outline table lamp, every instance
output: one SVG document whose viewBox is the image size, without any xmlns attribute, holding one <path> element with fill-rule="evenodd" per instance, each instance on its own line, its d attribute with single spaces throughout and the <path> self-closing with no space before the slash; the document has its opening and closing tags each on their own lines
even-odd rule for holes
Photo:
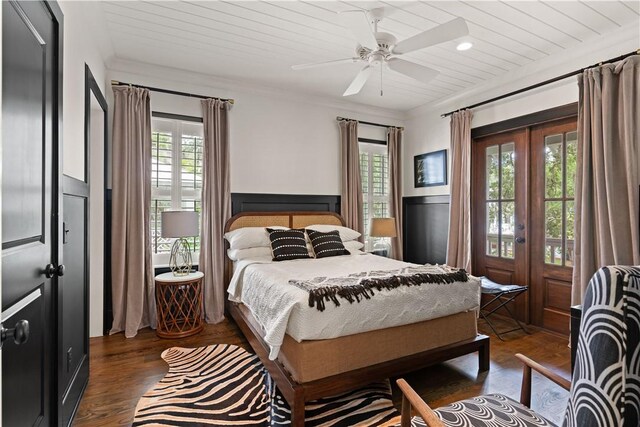
<svg viewBox="0 0 640 427">
<path fill-rule="evenodd" d="M 374 251 L 380 251 L 385 250 L 388 257 L 390 249 L 390 243 L 386 240 L 389 238 L 397 237 L 395 218 L 373 218 L 371 224 L 369 236 L 374 237 L 381 237 L 385 239 L 378 240 L 374 246 Z"/>
<path fill-rule="evenodd" d="M 163 211 L 161 214 L 161 236 L 167 238 L 176 238 L 172 247 L 169 264 L 174 276 L 182 276 L 187 275 L 191 272 L 192 266 L 191 248 L 186 237 L 191 237 L 199 235 L 199 216 L 197 212 L 193 211 Z"/>
</svg>

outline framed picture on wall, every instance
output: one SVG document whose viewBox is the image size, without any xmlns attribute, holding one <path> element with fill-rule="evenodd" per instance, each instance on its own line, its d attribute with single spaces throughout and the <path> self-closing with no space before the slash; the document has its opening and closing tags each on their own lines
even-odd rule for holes
<svg viewBox="0 0 640 427">
<path fill-rule="evenodd" d="M 447 149 L 436 151 L 415 156 L 414 157 L 414 185 L 416 188 L 421 187 L 425 187 L 445 185 L 447 184 Z"/>
</svg>

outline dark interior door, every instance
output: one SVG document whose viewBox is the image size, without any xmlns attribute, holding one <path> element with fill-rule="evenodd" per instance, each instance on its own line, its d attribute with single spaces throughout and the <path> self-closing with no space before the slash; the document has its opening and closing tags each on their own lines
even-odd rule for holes
<svg viewBox="0 0 640 427">
<path fill-rule="evenodd" d="M 486 276 L 497 283 L 508 284 L 528 285 L 529 274 L 528 267 L 528 211 L 527 207 L 528 191 L 528 149 L 527 145 L 528 131 L 524 129 L 489 136 L 474 141 L 472 155 L 472 246 L 473 274 Z M 523 320 L 528 321 L 527 295 L 515 301 L 516 314 Z"/>
<path fill-rule="evenodd" d="M 48 425 L 53 422 L 55 408 L 52 404 L 54 355 L 55 319 L 52 303 L 56 283 L 55 278 L 57 215 L 56 198 L 58 169 L 57 163 L 58 101 L 58 22 L 46 4 L 41 2 L 11 2 L 2 2 L 3 95 L 2 104 L 3 125 L 2 188 L 2 327 L 9 329 L 17 325 L 16 341 L 12 336 L 15 332 L 11 330 L 2 347 L 2 424 L 8 426 L 27 426 Z M 26 321 L 30 332 L 26 337 Z"/>
</svg>

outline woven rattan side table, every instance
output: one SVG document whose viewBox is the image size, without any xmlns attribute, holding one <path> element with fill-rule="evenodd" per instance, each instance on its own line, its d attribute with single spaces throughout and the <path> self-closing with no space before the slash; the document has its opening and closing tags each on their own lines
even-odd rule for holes
<svg viewBox="0 0 640 427">
<path fill-rule="evenodd" d="M 202 302 L 202 279 L 204 275 L 202 272 L 193 272 L 183 276 L 175 276 L 170 272 L 155 276 L 157 312 L 157 335 L 162 338 L 180 338 L 189 336 L 199 333 L 204 328 Z"/>
</svg>

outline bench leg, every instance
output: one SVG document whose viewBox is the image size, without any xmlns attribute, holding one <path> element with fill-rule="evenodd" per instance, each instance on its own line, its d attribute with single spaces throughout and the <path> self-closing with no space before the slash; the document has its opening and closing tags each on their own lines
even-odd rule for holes
<svg viewBox="0 0 640 427">
<path fill-rule="evenodd" d="M 481 345 L 478 351 L 479 367 L 479 371 L 482 372 L 488 371 L 490 368 L 490 340 L 487 338 Z"/>
</svg>

